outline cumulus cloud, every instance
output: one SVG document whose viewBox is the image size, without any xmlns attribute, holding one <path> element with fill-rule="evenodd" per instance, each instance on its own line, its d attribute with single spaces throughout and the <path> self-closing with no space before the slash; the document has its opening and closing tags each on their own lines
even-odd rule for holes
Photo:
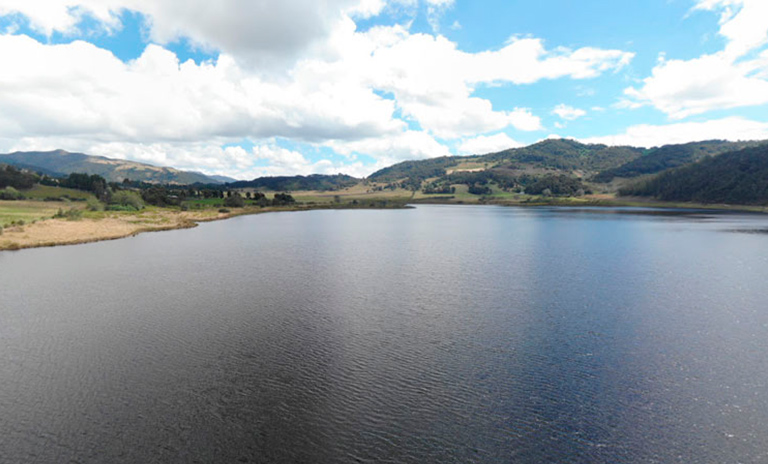
<svg viewBox="0 0 768 464">
<path fill-rule="evenodd" d="M 539 39 L 522 39 L 513 41 L 500 50 L 473 54 L 460 51 L 455 44 L 444 37 L 409 33 L 403 29 L 392 28 L 387 30 L 386 46 L 377 46 L 373 53 L 373 82 L 376 87 L 392 92 L 404 114 L 417 120 L 424 129 L 441 138 L 456 138 L 467 135 L 496 131 L 512 126 L 519 130 L 533 131 L 542 128 L 539 118 L 526 109 L 518 108 L 511 111 L 495 111 L 490 101 L 472 96 L 476 86 L 486 84 L 530 84 L 543 79 L 571 78 L 582 79 L 594 77 L 606 71 L 622 69 L 632 58 L 633 54 L 614 50 L 601 50 L 585 48 L 575 50 L 561 49 L 548 51 Z"/>
<path fill-rule="evenodd" d="M 556 115 L 565 120 L 571 121 L 579 118 L 586 115 L 586 111 L 563 104 L 560 104 L 551 112 Z"/>
<path fill-rule="evenodd" d="M 303 162 L 296 156 L 291 163 L 279 164 L 289 155 L 266 142 L 277 137 L 332 148 L 345 155 L 364 154 L 380 163 L 448 155 L 451 151 L 437 140 L 462 140 L 504 130 L 541 131 L 541 119 L 526 107 L 494 108 L 490 100 L 475 96 L 476 88 L 486 85 L 528 85 L 544 79 L 586 79 L 623 68 L 634 56 L 620 50 L 547 48 L 539 38 L 513 39 L 500 49 L 476 53 L 463 52 L 446 37 L 412 33 L 406 26 L 381 26 L 358 32 L 354 19 L 380 14 L 388 3 L 384 0 L 346 0 L 273 2 L 265 0 L 225 0 L 221 2 L 152 0 L 0 0 L 0 14 L 24 14 L 32 27 L 48 35 L 55 31 L 75 35 L 83 17 L 95 18 L 105 29 L 118 29 L 123 11 L 142 12 L 152 41 L 138 58 L 123 63 L 109 51 L 82 40 L 56 45 L 41 43 L 25 35 L 0 35 L 0 145 L 15 147 L 22 144 L 84 151 L 228 175 L 266 161 L 280 170 L 337 169 L 336 164 Z M 181 37 L 217 53 L 217 59 L 203 63 L 183 62 L 164 45 Z M 220 148 L 246 139 L 271 151 L 243 152 Z M 263 59 L 281 70 L 273 74 L 253 65 Z M 424 0 L 428 7 L 448 8 L 451 0 Z M 359 174 L 372 166 L 355 162 L 353 167 Z M 403 5 L 416 0 L 392 0 Z"/>
<path fill-rule="evenodd" d="M 768 140 L 768 123 L 755 121 L 739 117 L 730 117 L 703 122 L 691 122 L 662 125 L 638 125 L 630 127 L 622 134 L 579 139 L 585 143 L 598 143 L 615 146 L 629 145 L 633 146 L 648 147 L 691 142 L 696 141 L 718 139 L 735 141 L 744 140 Z"/>
<path fill-rule="evenodd" d="M 282 136 L 308 140 L 359 138 L 394 133 L 404 124 L 393 119 L 394 103 L 376 95 L 371 89 L 359 86 L 346 87 L 344 81 L 318 83 L 302 76 L 287 85 L 280 85 L 248 75 L 228 56 L 221 56 L 217 63 L 180 63 L 174 54 L 159 46 L 150 45 L 138 59 L 124 64 L 110 53 L 91 44 L 79 41 L 64 45 L 44 45 L 26 36 L 0 36 L 0 61 L 6 65 L 0 76 L 0 125 L 0 137 L 61 134 L 92 137 L 97 140 L 168 141 L 197 141 L 219 137 L 240 139 Z"/>
<path fill-rule="evenodd" d="M 449 149 L 425 132 L 409 130 L 398 135 L 384 138 L 372 138 L 356 141 L 343 142 L 335 141 L 328 142 L 326 145 L 338 153 L 347 156 L 358 154 L 368 155 L 391 163 L 400 161 L 431 158 L 451 155 Z"/>
<path fill-rule="evenodd" d="M 625 107 L 633 108 L 649 104 L 659 109 L 674 119 L 680 119 L 714 110 L 768 104 L 768 50 L 760 50 L 768 41 L 768 2 L 761 0 L 699 0 L 695 9 L 721 12 L 720 34 L 728 40 L 725 48 L 717 53 L 704 55 L 690 60 L 667 60 L 663 54 L 650 77 L 644 79 L 641 88 L 630 87 L 625 90 L 626 100 L 621 104 Z"/>
<path fill-rule="evenodd" d="M 307 48 L 321 46 L 348 14 L 356 16 L 371 16 L 379 13 L 384 6 L 384 2 L 375 0 L 295 0 L 278 2 L 267 0 L 189 0 L 182 2 L 174 0 L 37 0 L 33 2 L 26 0 L 4 0 L 0 5 L 0 14 L 18 13 L 27 17 L 32 27 L 49 36 L 55 31 L 70 34 L 75 33 L 83 17 L 90 16 L 109 28 L 119 28 L 121 12 L 132 11 L 143 14 L 147 19 L 147 28 L 152 42 L 164 44 L 183 38 L 204 49 L 222 51 L 237 56 L 253 65 L 266 66 L 275 61 L 283 64 L 287 58 L 296 58 Z"/>
<path fill-rule="evenodd" d="M 756 48 L 768 43 L 768 4 L 763 0 L 698 0 L 695 9 L 721 12 L 720 29 L 719 33 L 729 41 L 725 50 L 726 55 L 732 58 L 737 58 Z"/>
<path fill-rule="evenodd" d="M 465 155 L 480 154 L 484 154 L 497 152 L 512 148 L 517 148 L 523 146 L 523 144 L 513 139 L 503 132 L 488 136 L 480 136 L 465 140 L 458 146 L 458 151 Z"/>
</svg>

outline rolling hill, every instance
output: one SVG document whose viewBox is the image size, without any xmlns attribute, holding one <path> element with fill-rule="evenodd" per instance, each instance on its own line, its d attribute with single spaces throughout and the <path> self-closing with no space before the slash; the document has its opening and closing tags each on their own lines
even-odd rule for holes
<svg viewBox="0 0 768 464">
<path fill-rule="evenodd" d="M 438 177 L 461 171 L 500 170 L 522 174 L 540 174 L 544 171 L 557 171 L 558 173 L 584 177 L 593 175 L 604 170 L 618 167 L 642 156 L 645 150 L 633 147 L 612 147 L 596 144 L 583 144 L 574 140 L 562 139 L 548 139 L 527 147 L 515 148 L 495 153 L 482 155 L 446 157 L 415 161 L 406 161 L 378 171 L 370 176 L 370 180 L 380 182 L 393 182 L 407 177 L 422 179 Z M 476 168 L 466 167 L 468 165 L 476 165 Z"/>
<path fill-rule="evenodd" d="M 689 201 L 703 203 L 739 204 L 748 205 L 768 205 L 768 143 L 757 146 L 706 158 L 698 162 L 664 172 L 653 178 L 622 189 L 620 193 L 624 195 L 651 196 L 663 201 Z"/>
<path fill-rule="evenodd" d="M 710 156 L 714 156 L 727 152 L 741 149 L 759 144 L 759 142 L 731 142 L 719 140 L 707 141 L 673 145 L 668 145 L 648 150 L 647 154 L 632 160 L 620 166 L 602 171 L 591 180 L 598 182 L 611 182 L 615 177 L 632 178 L 660 172 L 695 162 Z"/>
<path fill-rule="evenodd" d="M 155 166 L 136 162 L 69 152 L 62 150 L 46 152 L 15 152 L 10 154 L 0 155 L 0 163 L 12 165 L 22 168 L 36 171 L 51 176 L 63 176 L 73 173 L 83 173 L 100 175 L 109 181 L 120 182 L 127 178 L 133 181 L 164 184 L 191 184 L 195 183 L 210 184 L 222 184 L 224 179 L 193 172 L 183 171 L 172 168 Z"/>
</svg>

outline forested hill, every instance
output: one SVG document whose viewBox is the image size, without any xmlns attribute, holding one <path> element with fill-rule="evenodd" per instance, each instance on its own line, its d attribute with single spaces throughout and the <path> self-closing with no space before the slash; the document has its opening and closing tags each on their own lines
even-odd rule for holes
<svg viewBox="0 0 768 464">
<path fill-rule="evenodd" d="M 109 181 L 120 182 L 127 178 L 134 181 L 167 184 L 192 184 L 196 183 L 211 184 L 220 184 L 222 180 L 199 173 L 184 171 L 166 167 L 159 167 L 131 161 L 113 159 L 99 156 L 93 156 L 80 153 L 72 153 L 62 150 L 45 152 L 17 152 L 0 156 L 0 162 L 35 171 L 51 176 L 58 177 L 65 176 L 72 173 L 84 173 L 101 176 Z"/>
<path fill-rule="evenodd" d="M 285 191 L 296 191 L 309 190 L 328 191 L 337 190 L 353 186 L 359 183 L 362 180 L 346 175 L 325 175 L 315 174 L 307 176 L 287 176 L 265 177 L 258 178 L 250 181 L 240 181 L 226 184 L 227 187 L 233 189 L 252 188 L 258 190 Z"/>
<path fill-rule="evenodd" d="M 610 182 L 614 177 L 629 178 L 652 174 L 698 161 L 707 157 L 758 145 L 760 142 L 731 142 L 719 140 L 707 141 L 673 145 L 667 145 L 657 148 L 650 149 L 647 154 L 615 168 L 604 170 L 592 179 L 597 182 Z"/>
<path fill-rule="evenodd" d="M 600 144 L 585 144 L 569 139 L 548 139 L 526 147 L 516 148 L 482 156 L 483 160 L 490 163 L 497 163 L 526 164 L 567 171 L 598 172 L 624 164 L 643 155 L 645 150 L 641 148 L 622 146 L 608 146 Z"/>
<path fill-rule="evenodd" d="M 491 169 L 521 170 L 540 169 L 556 170 L 568 174 L 576 172 L 581 176 L 588 174 L 595 174 L 601 171 L 620 166 L 643 155 L 644 149 L 632 147 L 612 147 L 596 144 L 583 144 L 574 140 L 564 139 L 548 139 L 527 147 L 510 149 L 495 153 L 462 157 L 448 157 L 429 159 L 421 161 L 407 161 L 383 169 L 369 176 L 370 180 L 380 182 L 390 182 L 406 178 L 415 178 L 424 179 L 443 176 L 449 170 L 462 164 L 473 163 Z"/>
<path fill-rule="evenodd" d="M 622 189 L 620 193 L 624 195 L 651 196 L 663 201 L 689 201 L 701 203 L 712 203 L 758 205 L 768 205 L 768 143 L 757 146 L 704 159 L 702 161 L 662 173 L 650 180 Z"/>
</svg>

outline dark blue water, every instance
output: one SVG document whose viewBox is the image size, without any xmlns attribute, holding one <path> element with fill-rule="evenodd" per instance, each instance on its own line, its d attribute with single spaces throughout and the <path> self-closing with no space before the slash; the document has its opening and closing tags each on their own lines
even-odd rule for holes
<svg viewBox="0 0 768 464">
<path fill-rule="evenodd" d="M 768 463 L 768 218 L 758 215 L 622 210 L 422 206 L 412 210 L 275 213 L 205 224 L 195 229 L 147 234 L 124 240 L 75 246 L 0 253 L 0 462 L 49 463 L 257 462 L 282 463 L 540 463 Z"/>
</svg>

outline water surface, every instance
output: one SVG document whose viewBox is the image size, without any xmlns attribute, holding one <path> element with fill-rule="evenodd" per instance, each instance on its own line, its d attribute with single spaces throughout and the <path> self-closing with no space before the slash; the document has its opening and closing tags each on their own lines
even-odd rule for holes
<svg viewBox="0 0 768 464">
<path fill-rule="evenodd" d="M 410 210 L 274 213 L 205 224 L 195 229 L 147 234 L 112 242 L 0 253 L 0 462 L 77 462 L 464 463 L 553 462 L 585 463 L 768 462 L 768 221 L 764 216 L 683 211 L 421 206 Z"/>
</svg>

